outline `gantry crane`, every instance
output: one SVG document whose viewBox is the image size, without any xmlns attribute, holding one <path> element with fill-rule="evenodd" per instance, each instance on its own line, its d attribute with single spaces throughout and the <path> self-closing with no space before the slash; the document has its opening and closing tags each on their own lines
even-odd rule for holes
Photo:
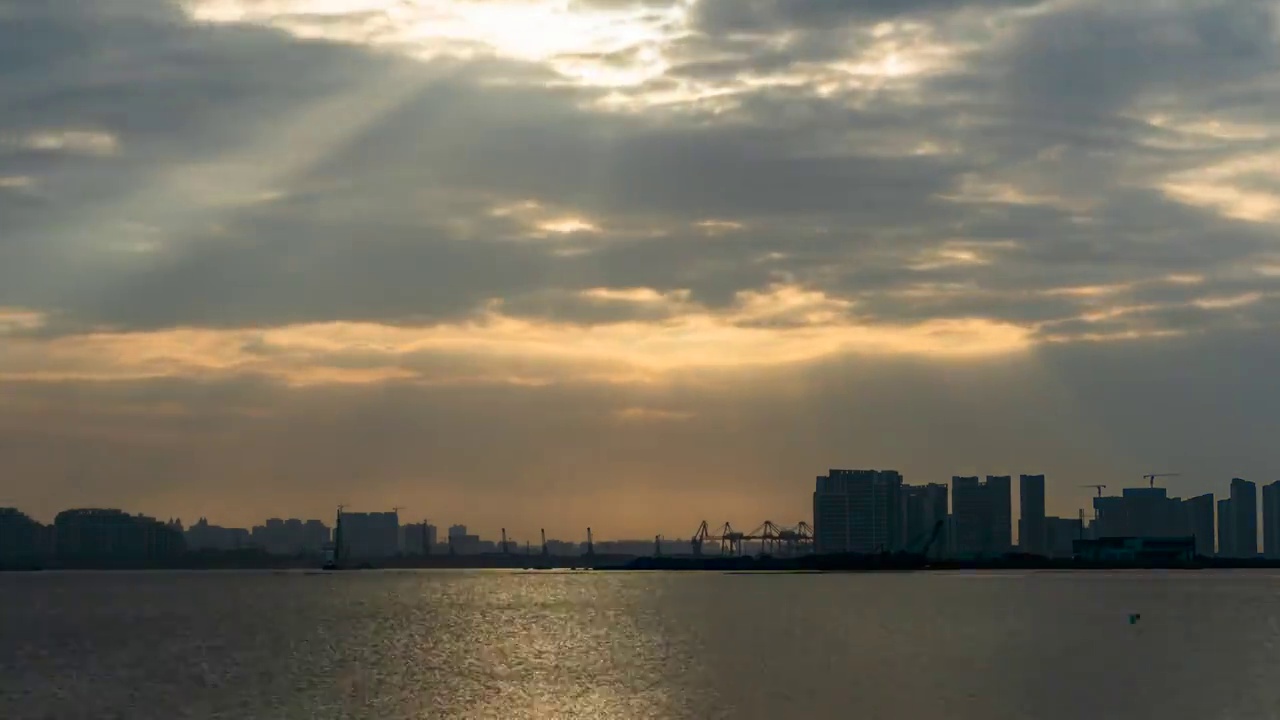
<svg viewBox="0 0 1280 720">
<path fill-rule="evenodd" d="M 793 527 L 781 527 L 771 521 L 766 521 L 750 532 L 746 533 L 735 530 L 729 522 L 724 523 L 717 534 L 710 531 L 708 522 L 702 521 L 690 540 L 690 548 L 694 556 L 701 556 L 706 542 L 719 542 L 721 556 L 737 556 L 742 554 L 744 541 L 761 541 L 761 553 L 793 554 L 804 548 L 813 548 L 813 529 L 807 522 L 802 521 Z"/>
<path fill-rule="evenodd" d="M 693 556 L 701 556 L 703 543 L 710 538 L 710 533 L 708 524 L 705 520 L 702 521 L 697 530 L 691 539 L 691 551 Z"/>
</svg>

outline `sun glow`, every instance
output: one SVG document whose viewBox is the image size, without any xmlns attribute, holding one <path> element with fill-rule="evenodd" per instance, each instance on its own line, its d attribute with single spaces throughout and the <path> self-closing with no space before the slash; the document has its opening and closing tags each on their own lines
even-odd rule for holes
<svg viewBox="0 0 1280 720">
<path fill-rule="evenodd" d="M 564 76 L 582 84 L 601 86 L 635 85 L 665 72 L 662 44 L 685 32 L 687 9 L 683 3 L 664 8 L 646 8 L 639 4 L 606 9 L 591 8 L 571 0 L 542 0 L 473 2 L 438 0 L 189 0 L 186 8 L 194 20 L 219 23 L 255 23 L 271 26 L 301 37 L 373 46 L 427 59 L 443 56 L 467 57 L 484 54 L 531 62 L 543 62 Z"/>
</svg>

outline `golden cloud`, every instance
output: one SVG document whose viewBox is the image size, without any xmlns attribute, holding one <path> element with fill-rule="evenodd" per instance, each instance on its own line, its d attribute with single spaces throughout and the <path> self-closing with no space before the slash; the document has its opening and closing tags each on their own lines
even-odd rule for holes
<svg viewBox="0 0 1280 720">
<path fill-rule="evenodd" d="M 400 326 L 355 322 L 310 323 L 259 329 L 180 328 L 143 332 L 99 332 L 52 338 L 14 338 L 6 343 L 6 353 L 0 360 L 0 378 L 36 380 L 116 380 L 171 377 L 263 376 L 290 385 L 408 381 L 429 383 L 478 382 L 533 384 L 564 381 L 648 383 L 682 371 L 745 370 L 793 365 L 841 354 L 971 358 L 1024 351 L 1030 344 L 1030 328 L 984 319 L 939 319 L 904 325 L 876 324 L 855 319 L 851 302 L 791 286 L 775 286 L 766 291 L 740 293 L 733 307 L 718 312 L 690 303 L 685 292 L 662 294 L 650 289 L 592 290 L 584 295 L 621 302 L 668 303 L 679 312 L 659 322 L 628 321 L 583 325 L 514 317 L 503 313 L 498 301 L 476 320 L 425 326 Z"/>
</svg>

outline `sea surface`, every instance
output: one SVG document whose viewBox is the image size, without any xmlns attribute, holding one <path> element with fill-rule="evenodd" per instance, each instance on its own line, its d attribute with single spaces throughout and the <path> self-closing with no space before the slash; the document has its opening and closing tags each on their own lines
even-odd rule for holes
<svg viewBox="0 0 1280 720">
<path fill-rule="evenodd" d="M 1189 719 L 1280 718 L 1280 572 L 1251 571 L 1068 573 L 763 574 L 462 571 L 373 571 L 336 573 L 210 572 L 0 574 L 0 719 L 35 718 L 373 718 L 529 718 L 940 719 Z"/>
</svg>

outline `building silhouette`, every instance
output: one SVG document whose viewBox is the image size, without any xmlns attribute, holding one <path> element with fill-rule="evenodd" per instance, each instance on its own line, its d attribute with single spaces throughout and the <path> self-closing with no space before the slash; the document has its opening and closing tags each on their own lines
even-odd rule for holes
<svg viewBox="0 0 1280 720">
<path fill-rule="evenodd" d="M 1083 539 L 1082 522 L 1080 518 L 1046 517 L 1045 522 L 1046 534 L 1045 553 L 1048 557 L 1057 558 L 1069 558 L 1073 556 L 1074 541 Z"/>
<path fill-rule="evenodd" d="M 1263 486 L 1262 496 L 1263 502 L 1262 512 L 1263 530 L 1263 554 L 1268 559 L 1280 559 L 1280 480 Z"/>
<path fill-rule="evenodd" d="M 984 482 L 974 477 L 952 477 L 954 543 L 954 553 L 966 556 L 990 556 L 1008 553 L 1012 549 L 1011 476 L 988 476 Z"/>
<path fill-rule="evenodd" d="M 400 530 L 397 512 L 352 513 L 344 511 L 341 516 L 342 528 L 342 545 L 340 549 L 341 557 L 353 560 L 363 560 L 383 558 L 396 556 L 400 551 Z"/>
<path fill-rule="evenodd" d="M 143 515 L 131 515 L 115 509 L 74 509 L 60 512 L 54 521 L 55 535 L 55 554 L 60 562 L 75 564 L 137 564 L 161 561 L 181 555 L 186 549 L 183 534 L 174 526 Z"/>
<path fill-rule="evenodd" d="M 813 499 L 815 547 L 819 553 L 847 552 L 858 553 L 890 552 L 901 549 L 903 544 L 902 475 L 894 470 L 855 470 L 831 469 L 827 476 L 818 476 Z"/>
<path fill-rule="evenodd" d="M 1232 505 L 1230 498 L 1217 500 L 1217 514 L 1218 524 L 1217 528 L 1218 542 L 1218 556 L 1225 558 L 1236 558 L 1234 543 L 1235 539 Z"/>
<path fill-rule="evenodd" d="M 53 532 L 51 528 L 40 523 L 15 508 L 0 508 L 0 567 L 12 567 L 35 566 L 42 563 L 52 555 L 53 545 Z"/>
<path fill-rule="evenodd" d="M 923 486 L 902 485 L 901 489 L 902 507 L 902 526 L 904 530 L 899 539 L 900 547 L 913 548 L 932 534 L 934 528 L 939 521 L 944 522 L 944 530 L 949 523 L 949 489 L 946 484 L 931 483 Z M 930 549 L 931 556 L 946 557 L 949 553 L 948 533 L 944 532 L 939 534 Z"/>
<path fill-rule="evenodd" d="M 1096 519 L 1095 537 L 1145 537 L 1150 538 L 1186 536 L 1186 511 L 1180 498 L 1169 498 L 1165 488 L 1159 487 L 1123 488 L 1121 496 L 1094 497 L 1093 501 Z"/>
<path fill-rule="evenodd" d="M 437 542 L 437 529 L 435 525 L 424 522 L 423 523 L 411 524 L 404 527 L 404 550 L 406 554 L 415 555 L 429 555 L 434 553 Z"/>
<path fill-rule="evenodd" d="M 272 518 L 267 520 L 264 525 L 254 527 L 251 534 L 251 544 L 271 554 L 291 556 L 316 554 L 321 552 L 330 539 L 331 532 L 329 527 L 319 520 L 309 520 Z"/>
<path fill-rule="evenodd" d="M 251 547 L 251 536 L 249 530 L 242 528 L 227 528 L 210 524 L 206 518 L 201 517 L 198 521 L 187 529 L 185 533 L 186 545 L 190 550 L 212 550 L 225 551 L 245 549 Z"/>
<path fill-rule="evenodd" d="M 1233 478 L 1230 487 L 1230 501 L 1232 544 L 1232 557 L 1241 558 L 1254 558 L 1257 554 L 1257 489 L 1255 483 L 1239 478 Z"/>
<path fill-rule="evenodd" d="M 1045 508 L 1045 475 L 1023 475 L 1019 477 L 1020 495 L 1019 546 L 1022 552 L 1037 555 L 1047 555 L 1047 538 Z"/>
<path fill-rule="evenodd" d="M 467 555 L 481 553 L 489 549 L 477 534 L 470 534 L 466 525 L 457 524 L 449 527 L 448 532 L 448 547 L 450 553 Z M 517 548 L 514 540 L 509 538 L 508 551 L 514 552 Z"/>
<path fill-rule="evenodd" d="M 1184 513 L 1185 530 L 1182 534 L 1194 535 L 1196 555 L 1202 557 L 1213 557 L 1215 548 L 1215 528 L 1214 515 L 1215 509 L 1214 496 L 1210 493 L 1183 500 L 1182 504 Z"/>
</svg>

